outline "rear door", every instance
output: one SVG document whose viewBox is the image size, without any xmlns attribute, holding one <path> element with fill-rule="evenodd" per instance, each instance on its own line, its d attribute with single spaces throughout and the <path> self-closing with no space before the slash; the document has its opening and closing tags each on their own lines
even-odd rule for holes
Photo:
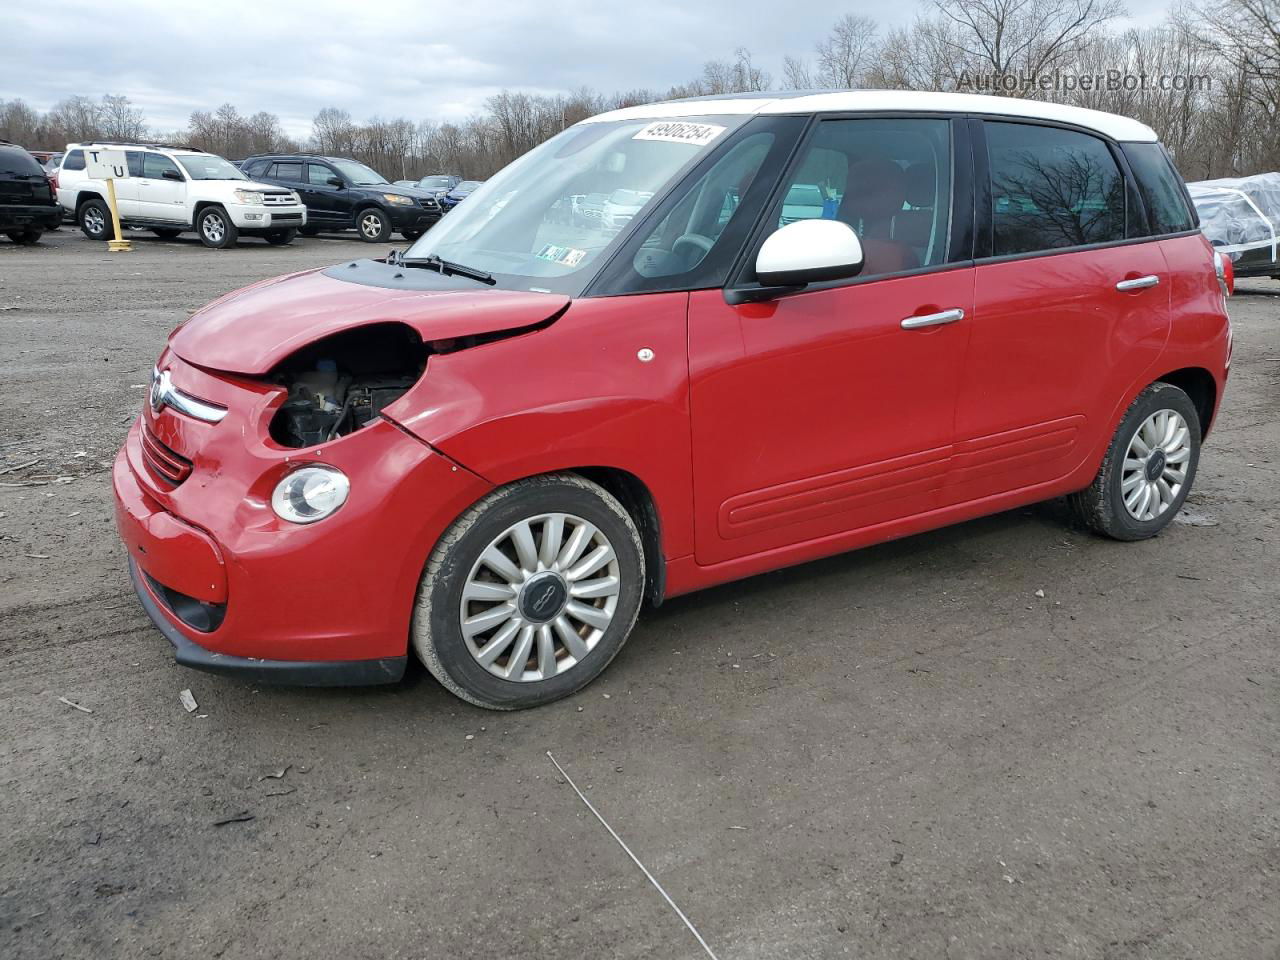
<svg viewBox="0 0 1280 960">
<path fill-rule="evenodd" d="M 1113 408 L 1158 356 L 1169 334 L 1169 274 L 1158 244 L 1145 239 L 1141 203 L 1128 180 L 1116 145 L 1083 130 L 1025 122 L 974 120 L 975 156 L 990 171 L 980 195 L 975 310 L 957 406 L 955 460 L 945 502 L 957 503 L 1056 482 L 1076 470 L 1108 438 Z"/>
</svg>

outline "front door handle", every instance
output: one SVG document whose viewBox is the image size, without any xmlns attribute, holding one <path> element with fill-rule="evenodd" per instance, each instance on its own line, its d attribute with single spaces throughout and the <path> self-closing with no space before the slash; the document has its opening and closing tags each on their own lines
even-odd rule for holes
<svg viewBox="0 0 1280 960">
<path fill-rule="evenodd" d="M 912 330 L 954 323 L 964 318 L 964 309 L 953 308 L 941 312 L 905 318 L 901 322 L 902 329 Z"/>
<path fill-rule="evenodd" d="M 1142 277 L 1121 281 L 1116 284 L 1116 289 L 1121 292 L 1126 292 L 1138 290 L 1158 285 L 1160 281 L 1158 275 L 1150 275 Z"/>
</svg>

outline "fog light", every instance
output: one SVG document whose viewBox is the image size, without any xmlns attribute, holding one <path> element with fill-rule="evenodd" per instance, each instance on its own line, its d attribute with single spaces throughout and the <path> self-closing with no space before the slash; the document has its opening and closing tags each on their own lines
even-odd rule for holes
<svg viewBox="0 0 1280 960">
<path fill-rule="evenodd" d="M 326 466 L 312 466 L 299 469 L 285 476 L 277 485 L 272 495 L 272 508 L 280 518 L 293 523 L 304 524 L 314 523 L 327 517 L 340 508 L 346 501 L 350 488 L 349 480 L 340 470 Z"/>
<path fill-rule="evenodd" d="M 245 219 L 251 221 L 262 220 L 264 215 L 260 213 L 245 213 Z"/>
</svg>

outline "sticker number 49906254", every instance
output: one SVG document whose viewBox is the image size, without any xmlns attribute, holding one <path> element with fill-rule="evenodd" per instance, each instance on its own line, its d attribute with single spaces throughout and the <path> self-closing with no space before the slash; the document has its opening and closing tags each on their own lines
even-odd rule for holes
<svg viewBox="0 0 1280 960">
<path fill-rule="evenodd" d="M 650 123 L 635 135 L 633 139 L 640 140 L 663 141 L 685 143 L 697 146 L 705 146 L 717 138 L 725 130 L 724 126 L 713 124 L 671 120 Z"/>
</svg>

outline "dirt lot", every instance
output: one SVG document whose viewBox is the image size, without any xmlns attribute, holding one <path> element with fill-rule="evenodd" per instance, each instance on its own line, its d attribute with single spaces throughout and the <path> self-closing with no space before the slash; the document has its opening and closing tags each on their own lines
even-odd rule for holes
<svg viewBox="0 0 1280 960">
<path fill-rule="evenodd" d="M 1122 546 L 1071 528 L 1053 503 L 677 599 L 643 616 L 632 642 L 601 679 L 580 696 L 537 711 L 498 716 L 453 699 L 419 668 L 397 687 L 327 692 L 256 687 L 180 669 L 132 596 L 113 527 L 107 465 L 142 400 L 149 369 L 172 325 L 215 296 L 256 279 L 370 252 L 352 241 L 313 238 L 279 250 L 251 240 L 228 252 L 140 237 L 135 253 L 115 256 L 66 228 L 35 249 L 0 245 L 0 615 L 0 957 L 697 958 L 702 949 L 550 766 L 553 753 L 678 902 L 721 958 L 1276 958 L 1280 952 L 1280 672 L 1277 668 L 1280 516 L 1280 283 L 1249 281 L 1233 304 L 1237 342 L 1233 380 L 1184 521 L 1154 541 Z M 188 686 L 200 705 L 188 715 L 178 697 Z"/>
</svg>

